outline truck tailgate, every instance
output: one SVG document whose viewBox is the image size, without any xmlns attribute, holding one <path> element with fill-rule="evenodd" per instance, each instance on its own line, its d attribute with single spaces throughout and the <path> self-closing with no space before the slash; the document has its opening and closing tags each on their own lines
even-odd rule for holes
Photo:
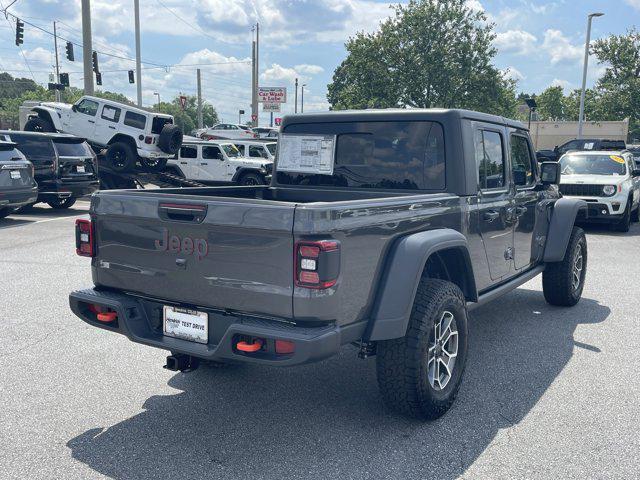
<svg viewBox="0 0 640 480">
<path fill-rule="evenodd" d="M 204 197 L 170 196 L 159 193 L 122 191 L 102 193 L 93 198 L 91 212 L 94 228 L 97 251 L 92 263 L 95 284 L 196 307 L 199 306 L 288 318 L 292 317 L 293 269 L 293 237 L 292 233 L 295 205 L 256 200 Z"/>
</svg>

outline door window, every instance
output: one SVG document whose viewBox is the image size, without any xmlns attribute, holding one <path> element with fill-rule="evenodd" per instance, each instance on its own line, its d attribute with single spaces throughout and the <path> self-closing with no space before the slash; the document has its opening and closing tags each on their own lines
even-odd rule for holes
<svg viewBox="0 0 640 480">
<path fill-rule="evenodd" d="M 79 103 L 77 105 L 76 110 L 77 112 L 91 116 L 95 116 L 98 110 L 99 104 L 93 100 L 84 99 Z"/>
<path fill-rule="evenodd" d="M 220 149 L 216 146 L 207 146 L 203 147 L 202 152 L 203 159 L 215 159 L 219 160 L 223 159 Z"/>
<path fill-rule="evenodd" d="M 110 105 L 105 105 L 102 111 L 101 118 L 109 121 L 117 123 L 119 119 L 121 113 L 121 109 L 116 107 L 108 106 Z"/>
<path fill-rule="evenodd" d="M 258 146 L 253 145 L 249 146 L 249 157 L 266 158 L 267 156 L 264 151 L 262 146 Z"/>
<path fill-rule="evenodd" d="M 526 137 L 519 135 L 511 135 L 511 165 L 514 183 L 518 186 L 526 186 L 534 184 L 535 177 L 533 171 L 533 163 L 528 142 Z"/>
<path fill-rule="evenodd" d="M 505 161 L 503 153 L 503 145 L 502 136 L 498 132 L 486 130 L 477 130 L 475 136 L 475 146 L 476 158 L 478 169 L 478 186 L 480 190 L 501 188 L 505 186 Z"/>
<path fill-rule="evenodd" d="M 193 146 L 183 146 L 180 150 L 180 158 L 185 159 L 193 159 L 197 158 L 197 147 Z"/>
</svg>

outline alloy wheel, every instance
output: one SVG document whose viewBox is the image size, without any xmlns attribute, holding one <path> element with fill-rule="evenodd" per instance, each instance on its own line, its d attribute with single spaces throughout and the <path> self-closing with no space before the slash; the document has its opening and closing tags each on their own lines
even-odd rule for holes
<svg viewBox="0 0 640 480">
<path fill-rule="evenodd" d="M 453 313 L 445 310 L 442 314 L 439 320 L 435 322 L 431 333 L 428 354 L 428 379 L 432 388 L 437 391 L 443 390 L 448 384 L 452 377 L 454 371 L 458 350 L 458 334 L 456 322 Z"/>
</svg>

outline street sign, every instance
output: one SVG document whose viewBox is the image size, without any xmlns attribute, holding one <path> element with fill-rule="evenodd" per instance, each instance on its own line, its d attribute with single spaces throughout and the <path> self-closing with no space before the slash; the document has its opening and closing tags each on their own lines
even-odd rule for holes
<svg viewBox="0 0 640 480">
<path fill-rule="evenodd" d="M 255 122 L 257 120 L 258 116 L 254 114 L 252 114 L 251 117 L 252 121 Z"/>
<path fill-rule="evenodd" d="M 280 126 L 282 121 L 282 118 L 280 117 L 276 117 L 274 120 L 274 122 L 276 126 Z"/>
<path fill-rule="evenodd" d="M 182 108 L 182 110 L 185 110 L 186 107 L 187 97 L 183 95 L 180 95 L 179 98 L 180 104 Z"/>
<path fill-rule="evenodd" d="M 281 110 L 280 105 L 282 104 L 278 103 L 268 103 L 264 102 L 263 105 L 263 111 L 266 112 L 280 112 Z"/>
<path fill-rule="evenodd" d="M 258 87 L 258 102 L 267 103 L 286 103 L 286 87 Z"/>
</svg>

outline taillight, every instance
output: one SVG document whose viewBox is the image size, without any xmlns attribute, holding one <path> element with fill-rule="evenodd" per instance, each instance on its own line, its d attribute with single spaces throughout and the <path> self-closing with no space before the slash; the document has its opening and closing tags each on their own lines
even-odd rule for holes
<svg viewBox="0 0 640 480">
<path fill-rule="evenodd" d="M 94 257 L 94 237 L 92 223 L 90 220 L 77 219 L 75 224 L 76 236 L 76 252 L 78 256 Z"/>
<path fill-rule="evenodd" d="M 333 240 L 322 240 L 320 241 L 305 241 L 296 243 L 295 248 L 295 285 L 300 287 L 314 289 L 325 289 L 334 286 L 337 282 L 340 269 L 340 242 Z"/>
<path fill-rule="evenodd" d="M 152 144 L 153 142 L 153 137 L 151 136 L 146 136 L 145 139 L 145 143 L 148 144 Z"/>
</svg>

